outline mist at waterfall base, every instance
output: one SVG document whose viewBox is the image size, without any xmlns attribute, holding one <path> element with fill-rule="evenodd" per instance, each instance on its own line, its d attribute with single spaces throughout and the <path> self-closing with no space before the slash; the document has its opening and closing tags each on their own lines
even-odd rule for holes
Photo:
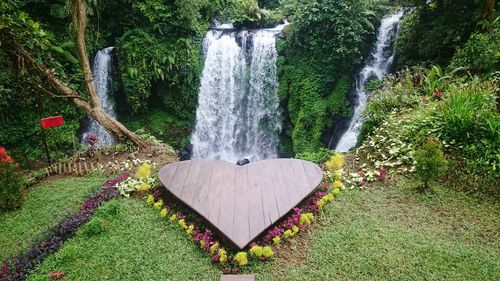
<svg viewBox="0 0 500 281">
<path fill-rule="evenodd" d="M 115 103 L 113 99 L 112 74 L 112 52 L 115 47 L 109 47 L 98 51 L 94 59 L 92 72 L 97 95 L 105 112 L 112 117 L 116 119 Z M 86 140 L 89 134 L 95 134 L 97 141 L 95 147 L 100 148 L 114 144 L 116 141 L 112 135 L 96 121 L 89 117 L 89 119 L 82 135 L 82 142 L 84 145 L 88 144 Z"/>
<path fill-rule="evenodd" d="M 278 55 L 276 49 L 276 36 L 282 31 L 284 24 L 272 29 L 234 31 L 234 30 L 215 29 L 208 32 L 204 40 L 205 62 L 201 80 L 196 115 L 196 125 L 191 137 L 192 151 L 192 159 L 219 159 L 234 163 L 241 159 L 248 159 L 252 161 L 277 157 L 278 136 L 281 129 L 281 123 L 279 109 L 278 86 L 276 60 Z"/>
<path fill-rule="evenodd" d="M 381 24 L 377 31 L 377 39 L 370 55 L 361 71 L 356 75 L 356 83 L 354 91 L 354 110 L 352 118 L 350 119 L 346 130 L 342 133 L 340 137 L 334 136 L 330 142 L 330 147 L 333 147 L 335 139 L 339 139 L 334 149 L 336 152 L 346 152 L 354 147 L 357 143 L 361 128 L 363 124 L 362 114 L 366 107 L 367 103 L 369 97 L 364 89 L 366 83 L 374 79 L 381 80 L 383 76 L 389 72 L 393 64 L 395 56 L 395 40 L 398 34 L 401 20 L 407 11 L 402 9 L 391 15 L 387 16 L 382 19 Z"/>
</svg>

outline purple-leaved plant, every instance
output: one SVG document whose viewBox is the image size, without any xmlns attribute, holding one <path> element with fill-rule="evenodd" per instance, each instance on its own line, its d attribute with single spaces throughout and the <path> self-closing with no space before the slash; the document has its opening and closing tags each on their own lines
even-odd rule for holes
<svg viewBox="0 0 500 281">
<path fill-rule="evenodd" d="M 60 222 L 58 225 L 46 231 L 47 239 L 32 246 L 25 252 L 3 263 L 0 272 L 0 281 L 23 280 L 26 278 L 27 272 L 43 261 L 46 257 L 55 252 L 61 247 L 63 243 L 74 235 L 79 227 L 88 222 L 95 210 L 105 202 L 120 195 L 115 186 L 129 177 L 128 172 L 113 179 L 109 180 L 104 183 L 104 188 L 87 199 L 80 207 L 78 213 L 74 214 Z"/>
</svg>

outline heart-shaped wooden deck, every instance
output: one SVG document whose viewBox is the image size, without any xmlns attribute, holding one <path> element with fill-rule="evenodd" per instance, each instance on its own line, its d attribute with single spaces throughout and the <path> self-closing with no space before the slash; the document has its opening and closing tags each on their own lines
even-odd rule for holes
<svg viewBox="0 0 500 281">
<path fill-rule="evenodd" d="M 311 162 L 294 159 L 269 159 L 251 163 L 244 166 L 239 166 L 220 160 L 193 160 L 177 162 L 164 166 L 159 173 L 159 178 L 166 188 L 171 193 L 202 216 L 224 236 L 241 249 L 247 246 L 251 241 L 295 207 L 315 190 L 321 182 L 323 174 L 320 168 Z"/>
</svg>

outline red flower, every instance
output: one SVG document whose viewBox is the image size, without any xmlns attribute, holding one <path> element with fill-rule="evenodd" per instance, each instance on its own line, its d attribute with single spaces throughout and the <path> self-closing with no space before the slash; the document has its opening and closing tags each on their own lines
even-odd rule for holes
<svg viewBox="0 0 500 281">
<path fill-rule="evenodd" d="M 442 93 L 440 89 L 436 88 L 435 90 L 434 88 L 434 97 L 438 98 L 436 99 L 441 99 L 442 97 Z"/>
<path fill-rule="evenodd" d="M 58 280 L 64 278 L 65 274 L 66 273 L 62 272 L 52 271 L 53 272 L 49 272 L 48 276 L 53 280 Z"/>
<path fill-rule="evenodd" d="M 12 164 L 16 163 L 14 161 L 8 153 L 6 149 L 4 147 L 0 146 L 0 163 L 8 164 Z"/>
<path fill-rule="evenodd" d="M 8 270 L 9 266 L 9 265 L 6 261 L 2 266 L 2 270 L 6 270 L 4 271 Z"/>
</svg>

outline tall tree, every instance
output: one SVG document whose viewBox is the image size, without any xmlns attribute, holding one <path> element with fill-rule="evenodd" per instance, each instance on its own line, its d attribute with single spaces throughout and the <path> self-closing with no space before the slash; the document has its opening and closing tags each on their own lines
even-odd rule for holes
<svg viewBox="0 0 500 281">
<path fill-rule="evenodd" d="M 73 4 L 73 19 L 76 30 L 76 39 L 79 57 L 84 77 L 86 88 L 91 100 L 89 100 L 79 93 L 72 89 L 64 83 L 55 75 L 54 70 L 47 67 L 37 62 L 33 56 L 23 46 L 16 37 L 16 32 L 7 26 L 0 26 L 0 46 L 4 51 L 10 55 L 23 66 L 46 82 L 54 90 L 63 98 L 70 100 L 79 108 L 84 111 L 94 119 L 119 140 L 130 140 L 137 145 L 141 147 L 146 147 L 147 143 L 136 134 L 127 129 L 125 126 L 109 115 L 104 110 L 97 95 L 85 43 L 85 33 L 87 21 L 86 7 L 83 0 L 75 0 Z"/>
</svg>

